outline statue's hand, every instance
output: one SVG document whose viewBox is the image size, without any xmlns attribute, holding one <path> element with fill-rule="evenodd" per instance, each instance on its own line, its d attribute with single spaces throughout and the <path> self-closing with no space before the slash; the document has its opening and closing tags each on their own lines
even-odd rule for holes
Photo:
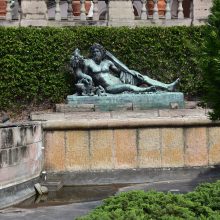
<svg viewBox="0 0 220 220">
<path fill-rule="evenodd" d="M 133 75 L 139 79 L 144 80 L 143 76 L 138 72 L 133 70 L 132 69 L 132 73 L 135 74 Z"/>
</svg>

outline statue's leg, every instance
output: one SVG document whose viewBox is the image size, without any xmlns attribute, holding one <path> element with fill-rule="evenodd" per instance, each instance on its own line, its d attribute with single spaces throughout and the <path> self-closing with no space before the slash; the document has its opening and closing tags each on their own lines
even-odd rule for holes
<svg viewBox="0 0 220 220">
<path fill-rule="evenodd" d="M 155 92 L 156 90 L 157 89 L 153 86 L 149 87 L 138 87 L 133 85 L 127 84 L 122 84 L 118 85 L 115 85 L 107 87 L 106 90 L 107 92 L 112 94 L 116 94 L 128 91 L 129 92 L 133 92 L 137 93 L 142 92 L 151 92 L 151 91 Z"/>
<path fill-rule="evenodd" d="M 179 82 L 179 78 L 175 81 L 172 83 L 168 84 L 160 82 L 161 81 L 154 80 L 149 77 L 145 75 L 141 75 L 141 74 L 135 71 L 133 71 L 136 75 L 137 73 L 137 77 L 139 80 L 139 82 L 143 83 L 147 83 L 149 85 L 169 91 L 173 91 L 178 83 Z"/>
<path fill-rule="evenodd" d="M 150 85 L 152 86 L 156 86 L 155 87 L 164 89 L 168 91 L 173 91 L 180 80 L 179 78 L 173 82 L 169 84 L 163 83 L 159 81 L 151 79 L 151 78 L 147 76 L 143 76 L 143 77 L 145 81 L 146 82 Z"/>
</svg>

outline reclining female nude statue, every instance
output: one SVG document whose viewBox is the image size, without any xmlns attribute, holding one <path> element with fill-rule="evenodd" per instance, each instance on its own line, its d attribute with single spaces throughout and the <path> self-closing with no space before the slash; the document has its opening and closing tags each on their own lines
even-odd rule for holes
<svg viewBox="0 0 220 220">
<path fill-rule="evenodd" d="M 175 87 L 179 81 L 178 79 L 172 83 L 168 84 L 163 83 L 152 79 L 145 75 L 143 75 L 136 71 L 130 69 L 122 63 L 115 57 L 109 52 L 104 49 L 104 47 L 99 44 L 93 44 L 90 48 L 90 58 L 84 58 L 80 53 L 79 49 L 76 49 L 73 54 L 71 60 L 71 66 L 78 81 L 76 85 L 77 93 L 79 95 L 104 95 L 107 93 L 113 94 L 117 94 L 125 92 L 137 93 L 152 92 L 156 92 L 157 90 L 172 91 L 176 88 Z"/>
</svg>

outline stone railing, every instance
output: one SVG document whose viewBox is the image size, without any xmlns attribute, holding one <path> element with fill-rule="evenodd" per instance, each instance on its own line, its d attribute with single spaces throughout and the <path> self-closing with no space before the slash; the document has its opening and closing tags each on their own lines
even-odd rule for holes
<svg viewBox="0 0 220 220">
<path fill-rule="evenodd" d="M 59 0 L 51 1 L 47 3 L 43 0 L 38 1 L 34 0 L 29 1 L 25 0 L 21 0 L 21 5 L 18 4 L 18 0 L 12 3 L 12 0 L 7 0 L 5 7 L 5 14 L 3 9 L 0 7 L 1 17 L 0 25 L 5 25 L 12 24 L 24 26 L 32 25 L 35 26 L 67 25 L 74 26 L 74 25 L 87 24 L 113 26 L 128 25 L 132 26 L 143 25 L 156 24 L 169 26 L 174 25 L 190 25 L 197 20 L 199 21 L 207 18 L 211 4 L 211 0 L 207 0 L 206 4 L 204 4 L 199 0 L 142 0 L 126 1 L 122 0 L 114 1 L 101 1 L 95 0 L 91 1 L 81 0 L 69 0 L 63 1 Z"/>
</svg>

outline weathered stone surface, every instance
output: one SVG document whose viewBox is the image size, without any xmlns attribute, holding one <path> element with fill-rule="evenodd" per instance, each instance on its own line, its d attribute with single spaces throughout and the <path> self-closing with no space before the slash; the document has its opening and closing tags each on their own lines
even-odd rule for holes
<svg viewBox="0 0 220 220">
<path fill-rule="evenodd" d="M 210 10 L 212 3 L 212 1 L 208 0 L 194 0 L 193 5 L 194 3 L 194 8 L 193 6 L 194 11 L 193 14 L 194 12 L 194 17 L 196 20 L 199 19 L 207 19 L 208 15 L 210 14 Z"/>
<path fill-rule="evenodd" d="M 183 167 L 184 165 L 184 144 L 183 129 L 181 128 L 163 128 L 165 129 L 161 129 L 162 135 L 162 166 L 165 167 Z"/>
<path fill-rule="evenodd" d="M 90 133 L 90 146 L 89 144 L 90 150 L 90 157 L 91 169 L 110 169 L 114 168 L 113 162 L 114 164 L 113 157 L 113 143 L 114 145 L 113 138 L 113 131 L 111 130 L 91 130 Z"/>
<path fill-rule="evenodd" d="M 193 117 L 206 116 L 207 114 L 207 110 L 203 109 L 161 109 L 157 110 L 159 111 L 159 117 Z"/>
<path fill-rule="evenodd" d="M 67 100 L 69 105 L 88 104 L 94 104 L 96 109 L 97 108 L 103 111 L 112 111 L 118 108 L 119 107 L 121 108 L 123 104 L 131 103 L 133 104 L 133 108 L 143 110 L 157 108 L 170 108 L 170 102 L 174 102 L 178 103 L 179 107 L 182 108 L 184 107 L 183 93 L 173 92 L 165 92 L 164 93 L 160 93 L 138 94 L 120 94 L 104 96 L 78 96 L 70 95 L 72 96 L 67 96 Z"/>
<path fill-rule="evenodd" d="M 151 128 L 153 129 L 148 128 L 150 129 L 139 129 L 138 140 L 138 158 L 139 166 L 140 168 L 151 167 L 160 167 L 161 165 L 161 145 L 160 130 L 156 128 L 155 129 Z"/>
<path fill-rule="evenodd" d="M 102 112 L 100 115 L 100 112 L 76 112 L 74 113 L 65 113 L 65 119 L 69 120 L 74 119 L 74 120 L 83 119 L 89 119 L 87 120 L 91 119 L 95 120 L 100 119 L 107 119 L 111 118 L 111 116 L 110 112 Z"/>
<path fill-rule="evenodd" d="M 83 111 L 88 112 L 88 111 L 90 112 L 95 111 L 95 107 L 94 104 L 80 104 L 76 105 L 60 104 L 56 104 L 56 112 L 68 113 L 69 112 L 85 112 Z"/>
<path fill-rule="evenodd" d="M 125 168 L 136 168 L 137 166 L 137 156 L 136 137 L 136 130 L 134 129 L 129 129 L 125 130 L 121 129 L 117 129 L 115 130 L 114 131 L 114 136 L 115 150 L 114 148 L 115 167 L 116 169 Z"/>
<path fill-rule="evenodd" d="M 60 120 L 64 119 L 64 113 L 39 113 L 34 112 L 32 113 L 31 113 L 30 117 L 32 121 L 40 121 L 53 120 L 57 120 L 61 119 Z"/>
<path fill-rule="evenodd" d="M 6 189 L 10 186 L 16 186 L 40 175 L 43 166 L 42 137 L 38 135 L 42 135 L 41 128 L 37 130 L 38 124 L 26 123 L 28 124 L 17 124 L 3 125 L 4 127 L 0 128 L 0 174 L 1 178 L 0 185 L 0 191 Z M 21 198 L 25 199 L 20 191 L 17 196 L 16 194 L 13 198 Z M 3 205 L 0 201 L 0 206 L 6 206 L 13 202 L 8 200 Z"/>
<path fill-rule="evenodd" d="M 65 157 L 66 165 L 66 169 L 69 170 L 88 170 L 90 167 L 90 163 L 89 158 L 90 154 L 89 149 L 89 132 L 87 131 L 67 131 L 66 134 L 66 159 Z"/>
<path fill-rule="evenodd" d="M 109 4 L 109 20 L 112 21 L 116 20 L 123 21 L 130 20 L 134 20 L 133 6 L 131 1 L 110 1 Z M 122 12 L 123 10 L 123 14 Z"/>
<path fill-rule="evenodd" d="M 204 127 L 200 127 L 202 128 L 189 128 L 185 130 L 185 165 L 188 166 L 207 166 L 208 164 L 208 156 L 207 139 L 206 128 Z"/>
<path fill-rule="evenodd" d="M 214 127 L 212 128 L 208 128 L 209 140 L 209 164 L 212 165 L 220 164 L 220 127 Z"/>
<path fill-rule="evenodd" d="M 136 111 L 138 110 L 132 111 L 122 111 L 120 112 L 116 111 L 112 111 L 111 114 L 112 118 L 116 118 L 120 119 L 127 118 L 127 119 L 132 118 L 154 118 L 158 117 L 158 110 L 156 109 L 152 109 L 150 110 L 146 110 Z"/>
<path fill-rule="evenodd" d="M 45 1 L 41 0 L 23 0 L 21 3 L 21 9 L 23 14 L 22 14 L 24 19 L 31 19 L 35 20 L 42 19 L 46 19 L 47 17 L 47 7 Z"/>
<path fill-rule="evenodd" d="M 46 169 L 56 171 L 61 171 L 65 169 L 65 132 L 63 131 L 56 131 L 52 132 L 47 132 L 45 135 L 45 165 Z"/>
</svg>

